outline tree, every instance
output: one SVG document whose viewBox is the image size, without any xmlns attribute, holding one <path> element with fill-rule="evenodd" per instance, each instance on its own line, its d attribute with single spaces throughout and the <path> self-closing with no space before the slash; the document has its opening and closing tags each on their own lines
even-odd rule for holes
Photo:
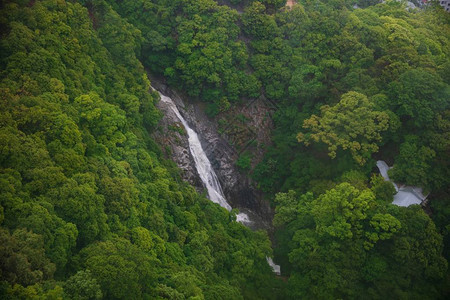
<svg viewBox="0 0 450 300">
<path fill-rule="evenodd" d="M 312 202 L 311 213 L 313 215 L 316 225 L 316 232 L 320 235 L 328 235 L 342 240 L 360 237 L 362 234 L 362 222 L 369 217 L 367 213 L 375 200 L 373 193 L 368 190 L 360 191 L 347 183 L 343 183 L 330 190 Z"/>
<path fill-rule="evenodd" d="M 382 176 L 378 174 L 379 175 L 373 175 L 371 179 L 371 189 L 372 191 L 375 195 L 377 200 L 379 200 L 383 201 L 387 203 L 391 203 L 393 201 L 393 197 L 397 192 L 395 188 L 391 182 L 390 181 L 386 181 Z"/>
<path fill-rule="evenodd" d="M 44 244 L 42 236 L 35 234 L 24 229 L 16 229 L 11 236 L 8 229 L 0 228 L 0 267 L 2 280 L 6 280 L 11 285 L 17 284 L 26 286 L 41 282 L 52 278 L 55 271 L 55 265 L 45 256 Z"/>
<path fill-rule="evenodd" d="M 298 209 L 297 205 L 296 195 L 294 191 L 291 190 L 287 193 L 279 193 L 276 195 L 275 202 L 277 204 L 276 211 L 273 221 L 274 226 L 282 226 L 283 224 L 287 224 L 291 222 L 296 219 L 297 215 L 297 211 Z"/>
<path fill-rule="evenodd" d="M 279 30 L 275 21 L 273 17 L 265 13 L 266 7 L 260 2 L 255 0 L 251 5 L 247 7 L 242 17 L 242 22 L 244 26 L 244 30 L 248 35 L 256 38 L 257 39 L 268 39 L 272 38 L 277 35 Z"/>
<path fill-rule="evenodd" d="M 442 111 L 450 107 L 450 86 L 442 81 L 441 77 L 437 74 L 421 68 L 409 70 L 400 75 L 399 80 L 392 82 L 389 86 L 389 92 L 394 105 L 393 111 L 405 121 L 410 121 L 415 127 L 420 128 L 430 126 L 433 122 L 433 118 L 438 111 Z"/>
<path fill-rule="evenodd" d="M 310 100 L 318 98 L 324 92 L 324 87 L 320 80 L 323 76 L 319 68 L 315 66 L 309 65 L 305 65 L 298 69 L 293 72 L 288 90 L 289 92 L 289 96 L 293 98 L 299 98 L 300 103 Z"/>
<path fill-rule="evenodd" d="M 69 278 L 63 285 L 65 295 L 71 299 L 89 300 L 96 299 L 102 299 L 102 293 L 100 287 L 95 278 L 93 278 L 91 273 L 88 269 L 84 271 L 79 271 L 74 275 Z"/>
<path fill-rule="evenodd" d="M 310 193 L 299 197 L 292 191 L 287 194 L 277 194 L 278 204 L 274 220 L 280 232 L 276 236 L 286 236 L 279 241 L 282 254 L 288 256 L 290 266 L 284 269 L 290 270 L 288 293 L 292 298 L 351 298 L 366 294 L 370 291 L 370 298 L 388 297 L 391 292 L 409 297 L 434 297 L 438 286 L 442 283 L 447 265 L 442 255 L 442 240 L 430 218 L 419 207 L 405 208 L 377 201 L 373 192 L 366 188 L 360 190 L 347 183 L 342 183 L 315 198 Z"/>
<path fill-rule="evenodd" d="M 400 152 L 396 159 L 393 167 L 389 172 L 393 180 L 411 185 L 423 187 L 429 187 L 430 183 L 428 179 L 431 176 L 427 175 L 432 172 L 431 163 L 436 154 L 434 150 L 426 146 L 420 144 L 418 138 L 414 136 L 407 136 L 405 139 L 406 141 L 400 145 Z"/>
<path fill-rule="evenodd" d="M 311 132 L 300 132 L 297 136 L 298 141 L 310 145 L 311 141 L 316 142 L 322 142 L 328 145 L 328 155 L 335 159 L 338 148 L 351 151 L 352 156 L 359 164 L 363 165 L 371 155 L 378 150 L 378 145 L 382 140 L 381 133 L 389 128 L 389 117 L 387 113 L 374 110 L 374 105 L 369 101 L 365 95 L 355 92 L 348 92 L 342 96 L 339 103 L 331 107 L 327 105 L 321 107 L 321 116 L 313 115 L 308 119 L 304 121 L 303 127 Z"/>
<path fill-rule="evenodd" d="M 118 238 L 104 242 L 97 242 L 83 249 L 81 254 L 83 265 L 92 272 L 92 277 L 100 284 L 104 296 L 111 299 L 133 299 L 142 297 L 143 293 L 150 291 L 154 283 L 154 265 L 157 261 L 147 255 L 136 246 L 130 243 L 129 241 L 122 238 Z"/>
</svg>

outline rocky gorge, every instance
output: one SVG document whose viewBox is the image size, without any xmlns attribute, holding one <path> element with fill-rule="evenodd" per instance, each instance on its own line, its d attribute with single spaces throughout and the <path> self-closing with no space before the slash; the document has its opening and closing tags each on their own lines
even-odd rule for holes
<svg viewBox="0 0 450 300">
<path fill-rule="evenodd" d="M 198 134 L 200 142 L 221 184 L 224 195 L 231 206 L 248 215 L 251 221 L 245 225 L 253 229 L 266 229 L 271 231 L 271 222 L 273 213 L 268 201 L 264 200 L 262 192 L 258 190 L 250 177 L 238 169 L 235 164 L 239 156 L 238 150 L 229 143 L 219 132 L 217 123 L 208 117 L 201 102 L 190 101 L 186 96 L 182 95 L 171 89 L 162 81 L 152 78 L 152 86 L 161 93 L 170 97 L 177 107 L 180 113 L 192 129 Z M 160 100 L 156 105 L 163 115 L 154 134 L 155 140 L 162 146 L 166 158 L 173 160 L 182 171 L 182 178 L 194 186 L 199 192 L 203 192 L 205 188 L 196 169 L 193 156 L 189 148 L 188 136 L 182 123 L 166 102 Z"/>
</svg>

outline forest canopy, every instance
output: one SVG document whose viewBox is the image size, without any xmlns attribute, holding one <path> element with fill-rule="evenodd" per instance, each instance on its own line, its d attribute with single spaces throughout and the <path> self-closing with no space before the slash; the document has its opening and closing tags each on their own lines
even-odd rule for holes
<svg viewBox="0 0 450 300">
<path fill-rule="evenodd" d="M 450 15 L 435 3 L 411 10 L 403 1 L 343 1 L 298 0 L 292 8 L 285 7 L 286 1 L 272 0 L 119 0 L 40 0 L 32 1 L 14 0 L 1 3 L 0 86 L 0 296 L 6 299 L 329 299 L 417 299 L 446 299 L 450 294 L 448 260 L 450 256 Z M 204 101 L 208 114 L 227 123 L 226 114 L 259 98 L 271 104 L 273 129 L 261 160 L 253 162 L 251 150 L 242 154 L 236 165 L 253 180 L 274 208 L 273 237 L 262 231 L 253 231 L 234 221 L 236 216 L 208 200 L 180 178 L 180 170 L 164 158 L 160 147 L 151 137 L 162 115 L 155 106 L 160 96 L 150 88 L 147 72 L 165 79 L 170 87 L 186 94 L 191 101 Z M 394 186 L 379 176 L 374 163 L 381 159 L 394 166 L 388 175 L 397 183 L 422 187 L 428 196 L 428 206 L 393 206 Z M 272 255 L 281 266 L 282 278 L 275 277 L 265 259 Z"/>
<path fill-rule="evenodd" d="M 85 7 L 78 3 L 48 0 L 31 2 L 15 1 L 4 3 L 1 11 L 2 33 L 1 49 L 0 180 L 0 274 L 1 278 L 0 293 L 2 299 L 153 299 L 158 298 L 181 299 L 210 299 L 219 294 L 234 300 L 249 295 L 260 298 L 271 294 L 275 283 L 265 257 L 272 254 L 267 234 L 253 231 L 234 221 L 235 216 L 197 193 L 194 188 L 180 180 L 179 171 L 164 159 L 150 135 L 161 115 L 154 106 L 159 95 L 149 91 L 150 83 L 143 67 L 137 56 L 141 50 L 142 32 L 122 18 L 104 2 L 85 3 Z"/>
</svg>

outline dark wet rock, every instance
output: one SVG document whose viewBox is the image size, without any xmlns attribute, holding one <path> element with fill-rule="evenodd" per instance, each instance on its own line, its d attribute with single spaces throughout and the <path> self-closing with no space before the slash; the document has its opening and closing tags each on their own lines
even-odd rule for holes
<svg viewBox="0 0 450 300">
<path fill-rule="evenodd" d="M 178 118 L 172 110 L 168 106 L 165 102 L 159 101 L 157 104 L 158 109 L 163 112 L 163 116 L 158 125 L 157 129 L 154 131 L 153 136 L 157 143 L 163 146 L 162 149 L 167 159 L 174 161 L 181 170 L 181 175 L 183 179 L 191 184 L 199 191 L 203 191 L 203 187 L 202 182 L 196 170 L 194 161 L 189 149 L 188 136 L 183 126 Z M 159 89 L 156 85 L 155 89 Z"/>
<path fill-rule="evenodd" d="M 162 83 L 153 79 L 152 86 L 172 99 L 189 125 L 199 136 L 202 146 L 220 181 L 225 196 L 230 205 L 248 214 L 254 223 L 249 227 L 256 229 L 269 229 L 273 213 L 267 201 L 264 201 L 262 193 L 256 189 L 253 182 L 247 175 L 240 172 L 235 165 L 237 159 L 239 155 L 218 133 L 217 124 L 205 115 L 202 103 L 197 102 L 191 103 L 182 99 L 182 97 Z M 194 161 L 190 153 L 187 136 L 179 133 L 173 126 L 182 126 L 174 113 L 170 111 L 165 104 L 160 101 L 157 106 L 164 114 L 155 137 L 160 144 L 165 146 L 166 155 L 170 148 L 170 158 L 182 169 L 182 177 L 201 191 L 203 186 L 195 168 Z"/>
</svg>

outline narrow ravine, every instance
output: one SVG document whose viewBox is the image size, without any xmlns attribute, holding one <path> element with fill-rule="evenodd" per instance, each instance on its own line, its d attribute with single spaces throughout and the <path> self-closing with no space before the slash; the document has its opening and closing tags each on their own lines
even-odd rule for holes
<svg viewBox="0 0 450 300">
<path fill-rule="evenodd" d="M 161 101 L 165 103 L 179 119 L 186 130 L 188 136 L 189 148 L 195 163 L 196 169 L 203 184 L 207 190 L 209 199 L 230 211 L 233 209 L 224 196 L 222 188 L 217 176 L 207 156 L 202 147 L 197 133 L 192 129 L 184 118 L 171 98 L 162 94 L 161 92 L 157 91 L 159 93 Z M 248 226 L 251 225 L 252 221 L 247 214 L 241 212 L 236 215 L 236 221 Z M 270 256 L 265 258 L 275 274 L 280 275 L 280 266 L 275 264 Z"/>
<path fill-rule="evenodd" d="M 180 174 L 182 178 L 196 188 L 198 192 L 207 191 L 207 187 L 200 176 L 203 172 L 197 170 L 195 162 L 196 158 L 192 155 L 192 147 L 189 143 L 189 135 L 179 117 L 174 111 L 172 103 L 176 106 L 178 112 L 191 129 L 198 134 L 198 139 L 202 148 L 209 162 L 209 166 L 214 170 L 216 177 L 220 183 L 220 193 L 228 205 L 244 213 L 237 216 L 239 221 L 245 222 L 245 214 L 251 222 L 245 224 L 253 230 L 266 230 L 270 236 L 273 232 L 272 222 L 273 212 L 268 201 L 264 199 L 263 193 L 257 189 L 256 185 L 248 175 L 240 171 L 236 164 L 239 155 L 238 151 L 219 130 L 216 122 L 208 117 L 205 113 L 204 103 L 192 101 L 185 95 L 168 87 L 162 78 L 154 78 L 149 74 L 153 87 L 171 100 L 169 104 L 167 101 L 157 101 L 156 106 L 164 114 L 153 134 L 154 139 L 162 146 L 162 150 L 165 157 L 175 162 L 181 170 Z M 265 127 L 261 131 L 266 132 Z"/>
<path fill-rule="evenodd" d="M 186 130 L 188 136 L 189 148 L 195 163 L 196 169 L 203 184 L 207 190 L 209 199 L 223 207 L 229 211 L 231 211 L 232 207 L 227 201 L 223 193 L 222 187 L 212 166 L 203 149 L 197 134 L 189 125 L 180 113 L 177 107 L 170 97 L 164 95 L 158 91 L 162 102 L 166 103 L 175 114 L 181 122 Z M 241 212 L 236 216 L 236 220 L 244 224 L 249 224 L 251 221 L 247 214 Z"/>
</svg>

